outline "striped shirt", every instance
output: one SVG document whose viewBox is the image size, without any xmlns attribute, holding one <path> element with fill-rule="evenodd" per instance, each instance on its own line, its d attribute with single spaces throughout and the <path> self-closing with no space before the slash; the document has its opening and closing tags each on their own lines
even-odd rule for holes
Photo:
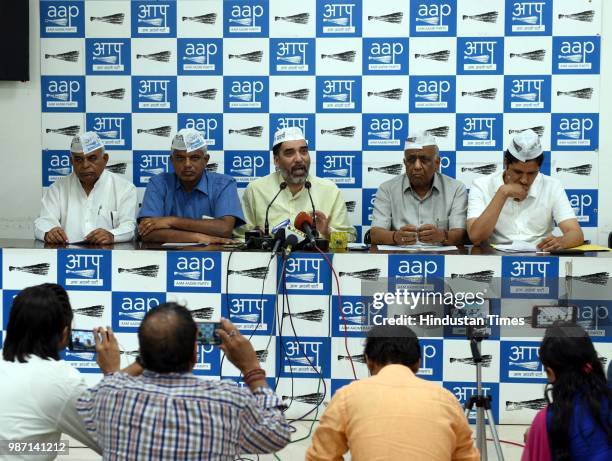
<svg viewBox="0 0 612 461">
<path fill-rule="evenodd" d="M 201 380 L 190 373 L 173 373 L 161 374 L 146 370 L 140 377 L 132 377 L 123 373 L 116 373 L 105 376 L 101 382 L 84 393 L 77 401 L 77 409 L 85 424 L 87 430 L 103 449 L 105 460 L 233 460 L 238 453 L 270 453 L 281 449 L 290 441 L 290 430 L 282 411 L 285 407 L 279 397 L 269 388 L 258 388 L 253 392 L 230 381 Z"/>
</svg>

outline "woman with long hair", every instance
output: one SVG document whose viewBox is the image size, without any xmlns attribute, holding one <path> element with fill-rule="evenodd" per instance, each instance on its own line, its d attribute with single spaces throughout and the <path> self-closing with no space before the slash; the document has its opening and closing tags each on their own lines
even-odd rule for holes
<svg viewBox="0 0 612 461">
<path fill-rule="evenodd" d="M 546 330 L 539 352 L 540 359 L 544 367 L 549 383 L 544 393 L 549 405 L 537 414 L 529 431 L 527 443 L 522 460 L 539 461 L 608 461 L 612 459 L 612 392 L 608 386 L 603 367 L 589 336 L 583 328 L 575 324 L 557 323 Z"/>
</svg>

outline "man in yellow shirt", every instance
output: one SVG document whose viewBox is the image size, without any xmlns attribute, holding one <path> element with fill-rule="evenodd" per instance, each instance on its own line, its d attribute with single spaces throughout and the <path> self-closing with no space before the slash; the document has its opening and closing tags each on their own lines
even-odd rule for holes
<svg viewBox="0 0 612 461">
<path fill-rule="evenodd" d="M 344 453 L 350 449 L 352 461 L 392 461 L 401 460 L 422 461 L 476 461 L 480 459 L 479 453 L 473 444 L 470 427 L 459 402 L 452 393 L 437 384 L 416 377 L 421 356 L 418 338 L 407 326 L 375 326 L 368 333 L 365 348 L 366 362 L 372 376 L 338 389 L 321 419 L 306 455 L 306 461 L 342 461 Z"/>
<path fill-rule="evenodd" d="M 309 174 L 310 158 L 307 143 L 301 130 L 296 127 L 280 129 L 275 134 L 273 146 L 274 163 L 278 171 L 254 181 L 248 185 L 243 196 L 243 209 L 246 221 L 239 234 L 256 227 L 265 231 L 266 209 L 280 189 L 283 188 L 271 207 L 268 214 L 269 229 L 288 219 L 293 226 L 296 215 L 303 211 L 311 214 L 312 206 L 309 195 L 309 189 L 314 204 L 317 230 L 322 237 L 329 238 L 331 231 L 343 231 L 349 234 L 349 241 L 355 241 L 356 231 L 349 222 L 346 206 L 338 188 L 333 182 Z"/>
</svg>

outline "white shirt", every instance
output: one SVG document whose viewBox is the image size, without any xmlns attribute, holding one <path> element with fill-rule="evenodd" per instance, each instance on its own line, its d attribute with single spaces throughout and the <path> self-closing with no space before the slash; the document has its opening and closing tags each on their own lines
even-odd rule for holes
<svg viewBox="0 0 612 461">
<path fill-rule="evenodd" d="M 493 234 L 489 238 L 489 243 L 509 243 L 520 240 L 536 244 L 552 232 L 554 223 L 559 223 L 576 217 L 560 182 L 556 179 L 539 173 L 529 189 L 527 197 L 522 201 L 517 201 L 511 198 L 507 199 L 498 218 Z M 504 184 L 502 172 L 475 179 L 469 192 L 467 219 L 478 218 L 484 211 L 499 188 Z"/>
<path fill-rule="evenodd" d="M 88 196 L 75 173 L 61 179 L 52 184 L 43 196 L 40 216 L 34 221 L 35 237 L 40 240 L 44 240 L 45 233 L 57 226 L 61 226 L 67 234 L 69 242 L 80 242 L 92 231 L 99 228 L 107 230 L 113 234 L 115 243 L 128 241 L 133 238 L 136 225 L 137 195 L 135 185 L 118 175 L 105 170 L 96 182 Z"/>
<path fill-rule="evenodd" d="M 96 451 L 101 452 L 85 428 L 75 408 L 76 399 L 87 389 L 83 378 L 78 371 L 64 361 L 47 360 L 31 355 L 27 363 L 0 361 L 0 441 L 29 439 L 35 442 L 55 443 L 59 441 L 62 433 L 68 434 Z M 5 459 L 30 461 L 55 459 L 55 455 L 35 456 L 29 455 L 22 456 L 11 455 Z M 0 459 L 4 459 L 0 454 Z"/>
</svg>

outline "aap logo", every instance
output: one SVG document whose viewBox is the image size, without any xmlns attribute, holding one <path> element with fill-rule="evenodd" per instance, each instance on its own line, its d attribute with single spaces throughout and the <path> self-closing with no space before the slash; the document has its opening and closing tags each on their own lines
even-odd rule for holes
<svg viewBox="0 0 612 461">
<path fill-rule="evenodd" d="M 456 144 L 457 150 L 498 150 L 502 149 L 503 133 L 503 114 L 457 114 L 456 119 Z"/>
<path fill-rule="evenodd" d="M 340 112 L 351 112 L 353 113 L 361 111 L 361 77 L 352 77 L 348 76 L 340 77 L 329 77 L 321 76 L 316 78 L 317 92 L 317 112 L 329 113 Z"/>
<path fill-rule="evenodd" d="M 558 258 L 548 257 L 529 258 L 521 257 L 504 256 L 502 259 L 502 298 L 536 298 L 557 299 L 558 293 L 558 286 L 559 262 Z"/>
<path fill-rule="evenodd" d="M 504 108 L 505 112 L 550 112 L 551 92 L 551 75 L 545 75 L 539 76 L 534 75 L 530 76 L 504 76 L 505 95 Z"/>
<path fill-rule="evenodd" d="M 439 76 L 411 76 L 409 81 L 410 93 L 410 111 L 422 113 L 433 112 L 442 112 L 449 113 L 455 111 L 456 76 L 443 77 Z"/>
<path fill-rule="evenodd" d="M 408 134 L 408 119 L 407 114 L 363 114 L 363 128 L 362 141 L 364 150 L 399 150 L 403 149 L 404 142 Z"/>
<path fill-rule="evenodd" d="M 285 377 L 309 378 L 322 376 L 325 378 L 330 378 L 330 344 L 331 338 L 317 337 L 306 337 L 300 336 L 299 339 L 294 337 L 277 337 L 277 357 L 280 362 L 279 367 L 279 377 Z"/>
<path fill-rule="evenodd" d="M 194 129 L 202 133 L 202 134 L 206 140 L 207 148 L 210 150 L 223 150 L 223 118 L 222 114 L 190 114 L 180 113 L 178 116 L 178 126 L 181 127 Z"/>
<path fill-rule="evenodd" d="M 270 173 L 270 158 L 269 151 L 225 151 L 224 155 L 225 173 L 234 177 L 239 187 L 245 187 L 251 182 Z"/>
<path fill-rule="evenodd" d="M 177 49 L 178 57 L 177 59 L 178 75 L 222 75 L 223 71 L 223 39 L 203 38 L 197 39 L 177 39 Z"/>
<path fill-rule="evenodd" d="M 224 79 L 224 111 L 235 113 L 253 112 L 262 113 L 268 112 L 268 77 L 226 77 Z"/>
<path fill-rule="evenodd" d="M 600 36 L 591 36 L 589 37 L 553 37 L 553 74 L 600 74 Z"/>
<path fill-rule="evenodd" d="M 597 227 L 598 223 L 598 191 L 594 189 L 583 189 L 579 190 L 567 189 L 565 191 L 568 197 L 570 204 L 576 215 L 578 221 L 582 227 Z"/>
<path fill-rule="evenodd" d="M 133 172 L 134 176 L 133 180 L 136 187 L 146 187 L 152 177 L 162 173 L 165 173 L 173 171 L 172 164 L 170 157 L 167 151 L 133 151 Z"/>
<path fill-rule="evenodd" d="M 316 167 L 318 177 L 328 179 L 333 182 L 339 187 L 351 187 L 349 188 L 361 187 L 362 181 L 361 156 L 361 152 L 332 152 L 318 151 Z"/>
<path fill-rule="evenodd" d="M 531 382 L 547 383 L 545 371 L 538 354 L 540 343 L 523 341 L 519 342 L 514 342 L 502 341 L 500 352 L 501 378 L 502 382 L 516 382 L 518 383 Z"/>
<path fill-rule="evenodd" d="M 315 75 L 315 43 L 314 39 L 303 39 L 293 38 L 291 39 L 271 39 L 270 44 L 271 55 L 270 64 L 270 75 Z"/>
<path fill-rule="evenodd" d="M 224 37 L 268 37 L 269 9 L 269 4 L 268 0 L 226 0 L 223 2 L 224 30 Z"/>
<path fill-rule="evenodd" d="M 138 328 L 147 312 L 165 302 L 166 298 L 165 293 L 139 292 L 112 292 L 112 327 L 115 332 L 128 332 L 132 333 L 137 332 Z"/>
<path fill-rule="evenodd" d="M 323 257 L 319 255 L 308 254 L 298 255 L 294 253 L 287 260 L 285 265 L 284 280 L 282 288 L 283 292 L 290 294 L 312 294 L 329 295 L 331 288 L 331 278 L 330 269 Z M 281 272 L 282 264 L 278 264 L 278 277 L 284 276 Z"/>
<path fill-rule="evenodd" d="M 109 291 L 111 288 L 111 252 L 98 250 L 58 250 L 58 283 L 70 290 L 92 290 Z"/>
<path fill-rule="evenodd" d="M 363 38 L 363 45 L 364 49 L 363 58 L 363 75 L 406 75 L 408 72 L 408 64 L 409 40 L 402 38 L 389 39 L 375 38 Z"/>
<path fill-rule="evenodd" d="M 552 150 L 579 151 L 592 151 L 598 149 L 599 119 L 599 114 L 582 114 L 558 113 L 556 114 L 551 114 Z"/>
<path fill-rule="evenodd" d="M 132 147 L 132 137 L 131 114 L 119 113 L 86 113 L 86 125 L 87 131 L 95 131 L 101 139 L 107 150 L 130 150 Z"/>
<path fill-rule="evenodd" d="M 131 46 L 129 39 L 96 39 L 86 39 L 86 73 L 89 75 L 129 75 L 131 71 Z"/>
<path fill-rule="evenodd" d="M 458 49 L 457 70 L 457 74 L 495 74 L 499 75 L 503 74 L 504 53 L 503 38 L 482 37 L 474 38 L 463 38 L 459 37 L 457 44 Z"/>
<path fill-rule="evenodd" d="M 47 150 L 43 152 L 43 187 L 49 187 L 56 181 L 71 174 L 72 170 L 72 165 L 70 161 L 70 154 L 66 151 Z"/>
<path fill-rule="evenodd" d="M 132 108 L 133 112 L 176 112 L 177 84 L 177 77 L 144 77 L 134 76 L 132 79 Z"/>
<path fill-rule="evenodd" d="M 42 76 L 41 80 L 42 100 L 43 112 L 85 112 L 85 77 L 81 76 L 70 76 L 60 77 Z"/>
<path fill-rule="evenodd" d="M 73 38 L 84 37 L 85 28 L 84 27 L 84 14 L 85 6 L 84 2 L 66 1 L 44 1 L 39 3 L 41 8 L 40 17 L 40 32 L 42 38 L 56 37 L 59 38 Z"/>
<path fill-rule="evenodd" d="M 422 37 L 425 36 L 455 36 L 457 19 L 456 2 L 449 0 L 417 0 L 411 2 L 410 23 L 410 36 Z"/>
<path fill-rule="evenodd" d="M 512 36 L 516 36 L 523 35 L 527 36 L 542 35 L 552 35 L 552 0 L 506 0 L 505 16 L 506 20 L 505 29 L 505 35 Z"/>
<path fill-rule="evenodd" d="M 131 5 L 132 33 L 132 37 L 138 38 L 157 37 L 176 37 L 176 24 L 177 20 L 176 15 L 177 2 L 171 1 L 161 1 L 157 0 L 153 1 L 133 1 Z"/>
<path fill-rule="evenodd" d="M 396 289 L 414 291 L 434 291 L 443 293 L 444 287 L 444 257 L 439 255 L 390 255 L 388 260 L 389 290 L 395 292 Z"/>
<path fill-rule="evenodd" d="M 244 334 L 264 335 L 268 335 L 274 332 L 274 315 L 275 297 L 272 295 L 232 294 L 222 297 L 222 314 L 227 318 Z"/>
<path fill-rule="evenodd" d="M 221 257 L 220 253 L 183 252 L 167 253 L 167 291 L 219 293 L 221 284 Z"/>
<path fill-rule="evenodd" d="M 377 308 L 373 306 L 373 297 L 351 296 L 341 296 L 342 303 L 338 312 L 337 308 L 339 299 L 338 296 L 332 296 L 332 306 L 336 307 L 333 312 L 332 319 L 333 336 L 344 336 L 345 334 L 350 337 L 363 337 L 366 332 L 373 326 L 380 324 L 387 316 L 387 307 Z"/>
<path fill-rule="evenodd" d="M 213 345 L 205 345 L 199 344 L 197 352 L 197 360 L 192 372 L 196 375 L 213 376 L 220 376 L 220 349 Z"/>
<path fill-rule="evenodd" d="M 357 0 L 317 0 L 317 37 L 348 37 L 352 36 L 357 37 L 361 36 L 362 2 Z"/>
</svg>

